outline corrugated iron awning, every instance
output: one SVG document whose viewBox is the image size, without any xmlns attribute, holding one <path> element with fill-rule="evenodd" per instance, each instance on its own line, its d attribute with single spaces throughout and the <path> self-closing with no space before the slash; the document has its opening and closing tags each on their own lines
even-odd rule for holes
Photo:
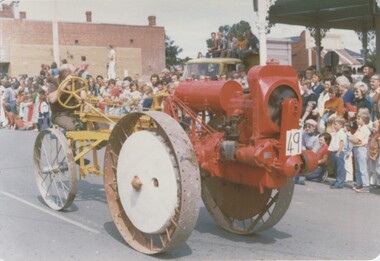
<svg viewBox="0 0 380 261">
<path fill-rule="evenodd" d="M 361 31 L 364 29 L 369 30 L 374 30 L 373 6 L 374 4 L 372 0 L 277 0 L 274 5 L 269 8 L 269 22 L 274 24 L 278 23 L 304 26 L 309 27 L 316 27 L 329 29 L 331 28 Z"/>
</svg>

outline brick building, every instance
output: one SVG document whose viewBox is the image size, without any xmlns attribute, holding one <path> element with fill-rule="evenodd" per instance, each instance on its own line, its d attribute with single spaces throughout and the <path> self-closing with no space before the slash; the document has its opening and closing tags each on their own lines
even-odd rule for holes
<svg viewBox="0 0 380 261">
<path fill-rule="evenodd" d="M 156 26 L 156 16 L 148 16 L 148 25 L 142 26 L 96 23 L 92 23 L 92 12 L 88 11 L 84 14 L 86 18 L 86 23 L 70 22 L 55 22 L 56 28 L 54 30 L 54 22 L 48 21 L 42 21 L 28 20 L 26 12 L 20 12 L 16 15 L 12 5 L 3 4 L 0 13 L 0 72 L 15 76 L 22 74 L 34 75 L 38 74 L 42 63 L 50 65 L 54 61 L 53 32 L 58 32 L 56 50 L 58 49 L 60 59 L 65 59 L 79 68 L 82 54 L 87 57 L 87 61 L 90 65 L 89 70 L 90 75 L 107 75 L 106 69 L 108 45 L 113 45 L 117 55 L 116 62 L 117 77 L 123 77 L 127 72 L 131 77 L 137 73 L 146 77 L 154 73 L 160 72 L 165 66 L 165 31 L 163 27 Z"/>
<path fill-rule="evenodd" d="M 303 31 L 300 36 L 294 37 L 291 38 L 292 42 L 292 64 L 298 71 L 305 70 L 308 66 L 316 64 L 316 53 L 314 50 L 315 45 L 314 38 L 309 35 L 311 34 L 307 31 Z M 323 48 L 321 52 L 321 62 L 322 68 L 325 64 L 325 55 L 329 52 L 335 52 L 338 57 L 338 65 L 347 65 L 353 68 L 357 68 L 361 67 L 361 63 L 354 57 L 355 53 L 345 48 L 344 49 L 345 44 L 343 39 L 341 35 L 328 34 L 322 41 Z"/>
</svg>

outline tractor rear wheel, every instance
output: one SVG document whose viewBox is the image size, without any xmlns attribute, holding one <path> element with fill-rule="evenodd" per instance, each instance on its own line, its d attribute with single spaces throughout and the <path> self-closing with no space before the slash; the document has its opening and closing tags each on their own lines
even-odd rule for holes
<svg viewBox="0 0 380 261">
<path fill-rule="evenodd" d="M 202 178 L 202 198 L 206 207 L 216 223 L 226 230 L 236 234 L 246 235 L 265 230 L 271 228 L 281 219 L 288 209 L 293 194 L 294 186 L 294 180 L 290 178 L 285 186 L 278 190 L 266 189 L 261 193 L 259 188 L 230 182 L 224 180 L 220 178 L 212 177 L 205 175 Z"/>
</svg>

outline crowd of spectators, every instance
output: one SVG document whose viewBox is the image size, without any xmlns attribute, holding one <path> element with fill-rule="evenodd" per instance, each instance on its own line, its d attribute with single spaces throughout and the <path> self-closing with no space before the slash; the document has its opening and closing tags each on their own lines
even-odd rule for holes
<svg viewBox="0 0 380 261">
<path fill-rule="evenodd" d="M 380 133 L 379 125 L 380 115 L 380 74 L 376 74 L 376 68 L 370 63 L 363 66 L 363 78 L 357 81 L 353 80 L 351 68 L 345 67 L 338 73 L 334 73 L 331 67 L 326 66 L 321 73 L 317 72 L 314 67 L 310 67 L 299 74 L 299 79 L 302 96 L 302 110 L 300 125 L 304 129 L 303 136 L 303 148 L 312 150 L 317 153 L 319 168 L 312 173 L 308 173 L 303 177 L 296 177 L 296 184 L 305 184 L 305 180 L 322 181 L 328 175 L 336 177 L 336 181 L 329 187 L 333 189 L 340 189 L 344 187 L 346 182 L 355 180 L 354 191 L 362 193 L 369 192 L 370 186 L 378 187 L 380 183 L 380 159 L 379 155 Z"/>
<path fill-rule="evenodd" d="M 342 189 L 347 181 L 356 181 L 354 188 L 357 192 L 364 193 L 369 192 L 370 186 L 380 186 L 380 159 L 379 155 L 380 133 L 379 125 L 380 113 L 380 74 L 376 74 L 376 69 L 372 64 L 367 64 L 363 67 L 364 79 L 354 82 L 350 68 L 343 68 L 340 73 L 334 73 L 331 67 L 327 66 L 319 73 L 312 66 L 299 73 L 300 90 L 302 95 L 302 112 L 300 120 L 300 127 L 304 129 L 302 140 L 304 149 L 310 149 L 318 155 L 318 169 L 301 177 L 296 177 L 296 184 L 305 184 L 305 180 L 323 181 L 327 174 L 336 177 L 336 181 L 331 185 L 331 189 Z M 180 75 L 177 71 L 171 72 L 167 69 L 162 70 L 161 74 L 152 74 L 148 81 L 143 81 L 138 74 L 131 77 L 109 79 L 97 74 L 96 78 L 89 74 L 86 58 L 82 56 L 82 64 L 77 68 L 63 60 L 60 68 L 54 63 L 49 66 L 42 64 L 39 76 L 29 77 L 23 75 L 17 78 L 13 77 L 3 77 L 0 82 L 1 107 L 0 122 L 2 127 L 23 130 L 39 130 L 48 128 L 51 124 L 51 105 L 48 101 L 49 87 L 53 84 L 58 84 L 61 72 L 66 71 L 71 75 L 79 75 L 88 83 L 88 94 L 98 99 L 98 108 L 106 113 L 120 116 L 134 110 L 147 110 L 152 106 L 154 97 L 159 96 L 171 95 L 179 84 Z M 246 78 L 245 72 L 220 76 L 221 80 L 236 80 L 244 85 Z"/>
<path fill-rule="evenodd" d="M 88 94 L 97 99 L 99 109 L 106 113 L 116 115 L 121 115 L 133 110 L 148 110 L 152 105 L 154 96 L 173 94 L 175 88 L 178 86 L 181 75 L 181 71 L 171 72 L 167 69 L 162 70 L 161 74 L 152 74 L 149 80 L 145 82 L 138 73 L 131 77 L 109 79 L 100 75 L 94 77 L 87 72 L 89 67 L 86 61 L 86 56 L 81 56 L 82 64 L 77 68 L 63 59 L 59 68 L 55 62 L 50 65 L 42 64 L 40 70 L 39 75 L 32 77 L 21 75 L 18 77 L 13 77 L 3 76 L 0 81 L 0 99 L 1 103 L 0 122 L 0 127 L 6 127 L 11 129 L 26 130 L 40 130 L 48 128 L 52 123 L 52 104 L 48 102 L 49 86 L 58 86 L 62 76 L 62 72 L 68 72 L 68 74 L 81 77 L 88 85 Z"/>
</svg>

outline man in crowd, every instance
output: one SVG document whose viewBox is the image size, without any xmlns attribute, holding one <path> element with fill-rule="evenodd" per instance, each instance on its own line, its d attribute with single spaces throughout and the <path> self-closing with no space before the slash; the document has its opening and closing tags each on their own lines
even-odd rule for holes
<svg viewBox="0 0 380 261">
<path fill-rule="evenodd" d="M 363 76 L 362 82 L 366 83 L 366 84 L 368 87 L 369 90 L 370 86 L 370 80 L 372 76 L 376 71 L 376 67 L 372 64 L 371 63 L 367 63 L 363 66 L 363 70 L 364 78 Z"/>
</svg>

